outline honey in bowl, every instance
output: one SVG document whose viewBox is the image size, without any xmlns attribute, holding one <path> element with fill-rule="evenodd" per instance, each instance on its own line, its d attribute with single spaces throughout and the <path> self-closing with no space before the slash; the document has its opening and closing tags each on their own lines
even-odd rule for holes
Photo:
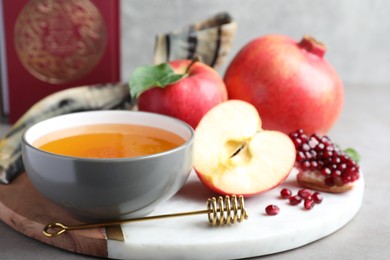
<svg viewBox="0 0 390 260">
<path fill-rule="evenodd" d="M 76 127 L 68 129 L 56 131 L 46 135 L 40 138 L 33 143 L 35 147 L 48 152 L 61 155 L 85 158 L 125 158 L 143 156 L 164 152 L 175 148 L 185 143 L 183 138 L 169 131 L 154 127 L 131 124 L 96 124 Z"/>
</svg>

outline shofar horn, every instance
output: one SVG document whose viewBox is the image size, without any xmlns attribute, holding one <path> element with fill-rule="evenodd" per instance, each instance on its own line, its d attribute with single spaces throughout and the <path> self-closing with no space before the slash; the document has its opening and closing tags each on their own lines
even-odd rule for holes
<svg viewBox="0 0 390 260">
<path fill-rule="evenodd" d="M 227 55 L 230 51 L 237 27 L 236 23 L 228 13 L 220 13 L 208 19 L 188 26 L 178 31 L 174 31 L 166 34 L 157 35 L 156 40 L 154 56 L 154 63 L 157 64 L 164 63 L 172 60 L 183 59 L 191 59 L 195 56 L 200 56 L 202 61 L 212 67 L 216 68 L 221 67 L 225 60 Z"/>
</svg>

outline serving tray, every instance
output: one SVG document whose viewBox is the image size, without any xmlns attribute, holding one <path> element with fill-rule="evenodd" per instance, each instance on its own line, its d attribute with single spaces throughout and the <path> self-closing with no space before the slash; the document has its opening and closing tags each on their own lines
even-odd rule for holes
<svg viewBox="0 0 390 260">
<path fill-rule="evenodd" d="M 228 259 L 252 257 L 276 253 L 300 247 L 329 235 L 347 224 L 358 212 L 362 203 L 364 192 L 364 181 L 363 176 L 358 180 L 354 189 L 343 194 L 332 194 L 322 193 L 324 201 L 310 210 L 305 210 L 302 204 L 295 206 L 289 205 L 287 200 L 279 198 L 279 191 L 284 187 L 291 188 L 294 194 L 300 189 L 295 180 L 295 172 L 292 172 L 286 181 L 276 188 L 260 195 L 245 199 L 245 205 L 248 211 L 249 219 L 241 223 L 213 227 L 208 222 L 207 215 L 198 215 L 130 223 L 112 227 L 70 231 L 56 237 L 49 238 L 42 235 L 42 230 L 45 225 L 52 222 L 59 222 L 69 225 L 82 223 L 70 215 L 63 209 L 49 201 L 33 188 L 26 174 L 22 174 L 9 185 L 0 185 L 0 219 L 20 233 L 53 246 L 82 254 L 119 259 L 138 259 L 142 258 L 155 259 Z M 152 215 L 182 212 L 206 209 L 207 198 L 217 196 L 202 185 L 195 174 L 191 173 L 190 177 L 183 188 L 172 198 L 157 208 Z M 281 208 L 277 216 L 267 216 L 264 211 L 265 207 L 270 204 L 276 204 Z"/>
</svg>

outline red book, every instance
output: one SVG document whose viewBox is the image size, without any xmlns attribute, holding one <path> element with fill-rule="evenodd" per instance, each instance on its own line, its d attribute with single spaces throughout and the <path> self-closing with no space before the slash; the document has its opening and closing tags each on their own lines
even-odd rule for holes
<svg viewBox="0 0 390 260">
<path fill-rule="evenodd" d="M 120 81 L 120 51 L 119 0 L 20 0 L 16 1 L 0 0 L 2 5 L 4 42 L 3 50 L 3 71 L 2 75 L 3 101 L 8 101 L 8 106 L 4 102 L 3 107 L 8 114 L 8 119 L 10 123 L 14 122 L 35 103 L 50 94 L 71 87 Z"/>
</svg>

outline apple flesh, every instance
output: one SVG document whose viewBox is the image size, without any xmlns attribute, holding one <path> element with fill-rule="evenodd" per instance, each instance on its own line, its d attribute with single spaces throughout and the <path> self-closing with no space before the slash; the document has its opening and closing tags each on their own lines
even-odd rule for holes
<svg viewBox="0 0 390 260">
<path fill-rule="evenodd" d="M 280 131 L 266 131 L 261 128 L 261 120 L 256 108 L 247 102 L 236 100 L 229 100 L 214 107 L 206 113 L 196 129 L 194 145 L 194 168 L 201 182 L 217 193 L 225 195 L 235 195 L 251 196 L 272 189 L 287 178 L 294 164 L 296 151 L 293 143 L 289 137 Z"/>
<path fill-rule="evenodd" d="M 341 79 L 330 63 L 324 59 L 325 46 L 310 37 L 305 37 L 299 42 L 283 35 L 266 35 L 255 39 L 244 46 L 237 54 L 227 68 L 224 78 L 228 93 L 228 98 L 244 100 L 254 105 L 262 117 L 264 129 L 281 131 L 287 134 L 298 129 L 303 129 L 309 134 L 317 133 L 326 134 L 332 127 L 338 118 L 342 110 L 344 99 L 344 89 Z"/>
<path fill-rule="evenodd" d="M 227 90 L 222 78 L 214 69 L 205 64 L 200 62 L 196 62 L 191 65 L 188 71 L 187 70 L 192 61 L 190 60 L 177 60 L 168 63 L 177 74 L 187 74 L 184 78 L 163 88 L 159 87 L 154 87 L 143 92 L 138 98 L 138 109 L 141 111 L 153 112 L 168 115 L 182 120 L 186 122 L 195 129 L 201 119 L 208 110 L 220 103 L 227 100 Z"/>
</svg>

